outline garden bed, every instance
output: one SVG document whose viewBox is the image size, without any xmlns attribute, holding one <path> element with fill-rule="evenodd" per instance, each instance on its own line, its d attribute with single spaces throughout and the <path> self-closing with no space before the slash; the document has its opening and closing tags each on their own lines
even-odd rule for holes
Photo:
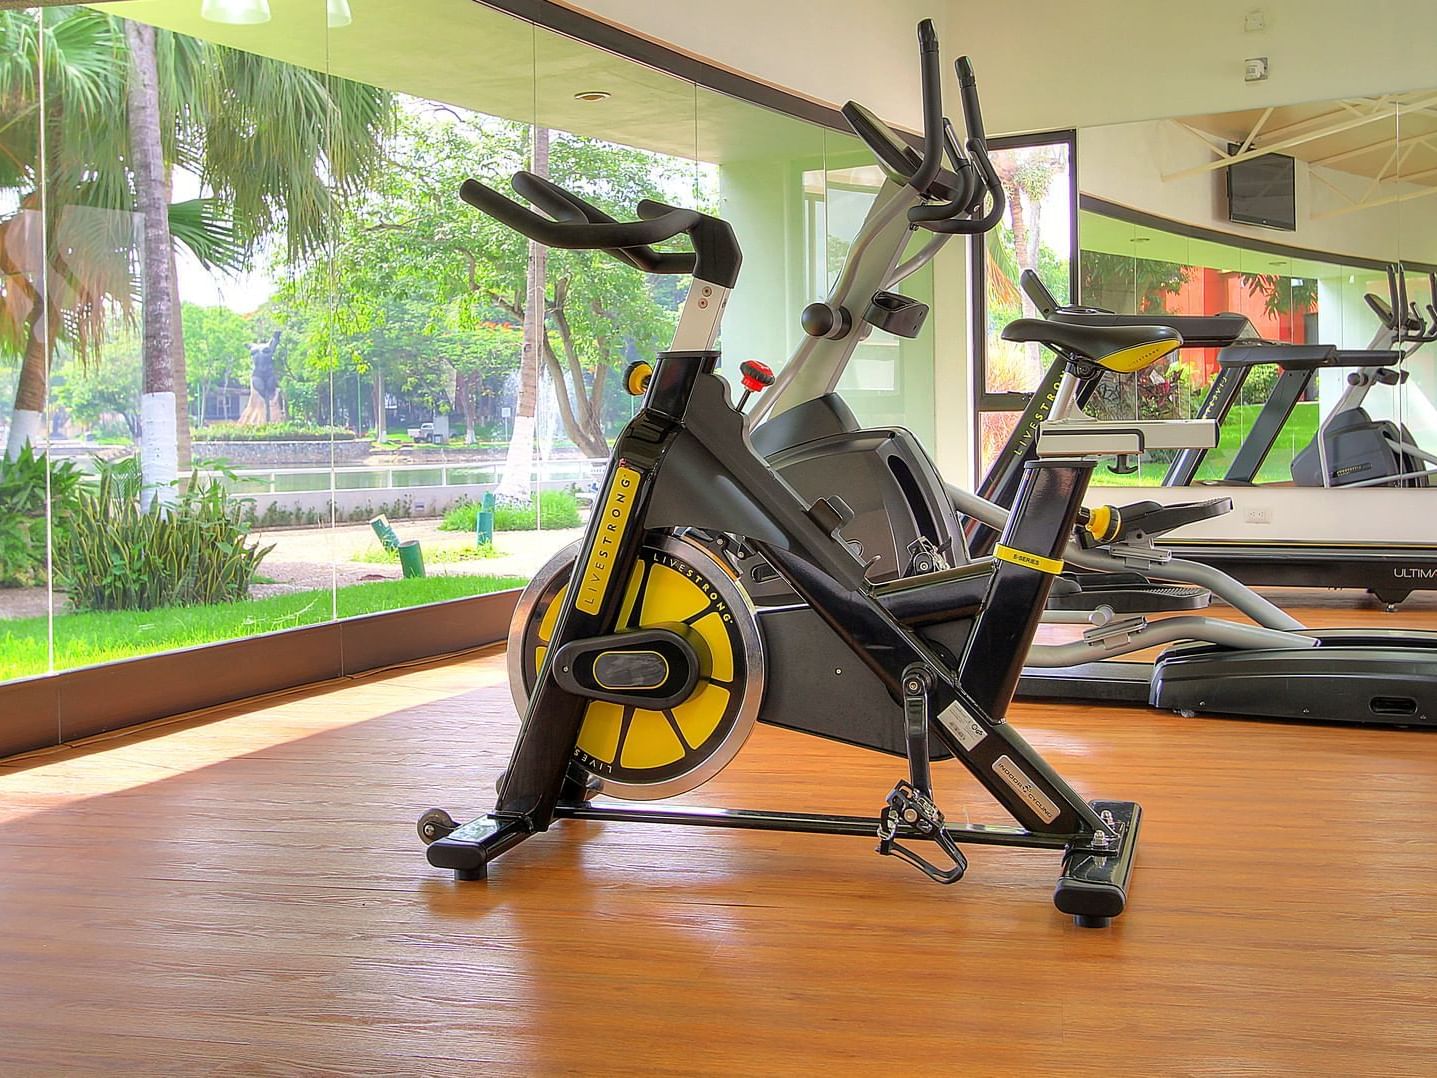
<svg viewBox="0 0 1437 1078">
<path fill-rule="evenodd" d="M 57 615 L 54 621 L 55 670 L 62 670 L 330 621 L 336 609 L 341 618 L 421 605 L 521 587 L 527 582 L 518 576 L 458 575 L 365 583 L 332 590 L 327 588 L 224 604 L 139 611 L 93 612 Z M 0 622 L 0 680 L 48 673 L 49 618 L 35 617 Z"/>
</svg>

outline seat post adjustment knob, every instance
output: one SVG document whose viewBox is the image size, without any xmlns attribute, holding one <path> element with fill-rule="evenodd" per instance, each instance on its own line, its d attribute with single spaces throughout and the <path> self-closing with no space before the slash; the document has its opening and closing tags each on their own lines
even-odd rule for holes
<svg viewBox="0 0 1437 1078">
<path fill-rule="evenodd" d="M 774 383 L 775 376 L 771 368 L 766 364 L 756 360 L 746 360 L 740 364 L 740 382 L 744 391 L 736 406 L 737 410 L 742 411 L 751 395 L 764 390 Z"/>
</svg>

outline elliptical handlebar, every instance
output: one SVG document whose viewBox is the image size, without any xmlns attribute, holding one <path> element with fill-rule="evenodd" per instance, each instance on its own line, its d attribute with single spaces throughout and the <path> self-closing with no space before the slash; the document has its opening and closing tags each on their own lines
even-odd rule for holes
<svg viewBox="0 0 1437 1078">
<path fill-rule="evenodd" d="M 957 76 L 966 129 L 971 138 L 987 140 L 982 118 L 981 107 L 977 89 L 976 76 L 970 58 L 962 55 L 955 62 L 955 71 Z"/>
<path fill-rule="evenodd" d="M 921 164 L 907 182 L 917 191 L 925 193 L 938 175 L 943 163 L 944 152 L 941 72 L 939 43 L 932 21 L 925 18 L 919 22 L 917 32 L 919 37 L 923 112 L 924 120 L 924 147 Z"/>
<path fill-rule="evenodd" d="M 647 199 L 638 204 L 639 221 L 618 221 L 557 184 L 527 171 L 519 171 L 511 181 L 514 190 L 550 216 L 543 216 L 472 178 L 460 185 L 461 199 L 533 241 L 553 248 L 603 251 L 633 267 L 653 274 L 688 274 L 723 287 L 733 287 L 742 256 L 732 231 L 726 223 L 693 210 L 678 208 Z M 651 246 L 686 233 L 695 248 L 689 252 L 658 252 Z"/>
<path fill-rule="evenodd" d="M 975 72 L 970 57 L 962 56 L 954 62 L 968 137 L 965 154 L 950 121 L 945 116 L 940 119 L 945 151 L 958 181 L 956 197 L 947 202 L 916 206 L 907 211 L 910 223 L 936 233 L 947 234 L 978 234 L 988 231 L 1001 220 L 1005 209 L 1005 197 L 1001 181 L 989 158 Z M 925 143 L 931 140 L 933 131 L 929 117 L 928 102 L 925 98 Z M 984 204 L 991 198 L 991 205 L 987 213 L 982 212 Z"/>
</svg>

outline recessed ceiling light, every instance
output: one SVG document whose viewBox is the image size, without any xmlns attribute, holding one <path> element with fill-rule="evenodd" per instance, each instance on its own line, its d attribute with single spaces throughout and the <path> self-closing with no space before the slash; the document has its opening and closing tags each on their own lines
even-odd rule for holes
<svg viewBox="0 0 1437 1078">
<path fill-rule="evenodd" d="M 606 100 L 612 96 L 610 92 L 599 90 L 577 92 L 573 95 L 576 100 L 587 102 L 596 102 Z"/>
<path fill-rule="evenodd" d="M 205 20 L 221 24 L 240 25 L 254 25 L 269 22 L 271 15 L 267 0 L 203 0 L 201 7 L 201 17 Z"/>
</svg>

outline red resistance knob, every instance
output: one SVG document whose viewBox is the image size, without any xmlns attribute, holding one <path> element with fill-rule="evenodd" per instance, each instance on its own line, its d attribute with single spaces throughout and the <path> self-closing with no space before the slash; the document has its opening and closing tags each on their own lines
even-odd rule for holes
<svg viewBox="0 0 1437 1078">
<path fill-rule="evenodd" d="M 748 360 L 740 363 L 741 383 L 745 390 L 751 393 L 760 391 L 772 385 L 775 380 L 775 376 L 772 370 L 768 365 L 756 360 Z"/>
</svg>

